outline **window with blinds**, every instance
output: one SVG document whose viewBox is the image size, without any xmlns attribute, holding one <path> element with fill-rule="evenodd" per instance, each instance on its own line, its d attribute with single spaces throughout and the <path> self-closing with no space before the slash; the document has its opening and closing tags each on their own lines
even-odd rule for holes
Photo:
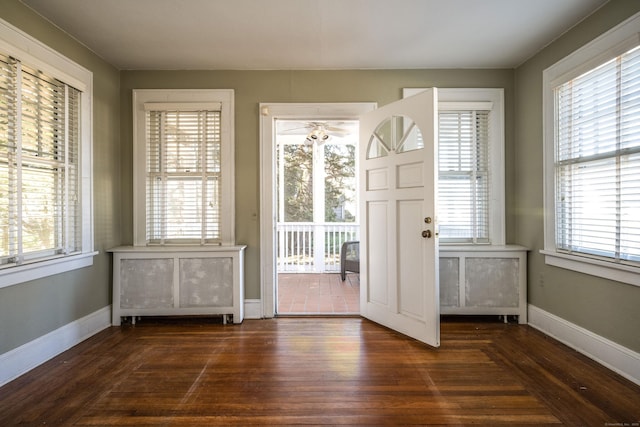
<svg viewBox="0 0 640 427">
<path fill-rule="evenodd" d="M 134 246 L 161 245 L 235 245 L 234 203 L 234 119 L 234 91 L 227 89 L 133 89 L 133 121 L 134 125 L 133 142 Z"/>
<path fill-rule="evenodd" d="M 600 66 L 554 88 L 555 116 L 554 140 L 555 144 L 555 184 L 556 246 L 559 251 L 605 257 L 620 262 L 640 262 L 640 47 L 636 47 Z"/>
<path fill-rule="evenodd" d="M 439 170 L 438 187 L 439 197 L 438 201 L 440 232 L 440 237 L 443 242 L 454 243 L 490 243 L 489 164 L 489 111 L 481 110 L 465 110 L 463 111 L 440 111 L 439 116 Z"/>
<path fill-rule="evenodd" d="M 26 261 L 79 253 L 82 249 L 82 213 L 80 205 L 79 188 L 80 91 L 38 70 L 28 67 L 12 57 L 0 55 L 0 266 L 19 265 Z"/>
<path fill-rule="evenodd" d="M 147 130 L 146 141 L 147 165 L 146 188 L 146 235 L 148 244 L 192 243 L 196 244 L 217 243 L 221 240 L 220 226 L 221 204 L 221 111 L 205 110 L 192 111 L 172 110 L 151 110 L 146 112 Z"/>
</svg>

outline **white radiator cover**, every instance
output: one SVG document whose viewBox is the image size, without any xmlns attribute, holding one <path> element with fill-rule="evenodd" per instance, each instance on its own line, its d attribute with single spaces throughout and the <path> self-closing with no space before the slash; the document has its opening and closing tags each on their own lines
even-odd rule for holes
<svg viewBox="0 0 640 427">
<path fill-rule="evenodd" d="M 440 250 L 439 269 L 440 291 L 440 314 L 492 315 L 517 315 L 520 323 L 527 324 L 527 248 L 515 245 L 497 246 L 449 246 L 441 245 Z"/>
<path fill-rule="evenodd" d="M 234 323 L 241 323 L 244 317 L 244 251 L 247 246 L 192 246 L 146 247 L 122 246 L 110 250 L 113 254 L 113 290 L 112 325 L 120 325 L 122 317 L 177 315 L 223 315 L 226 323 L 227 316 L 232 315 Z"/>
</svg>

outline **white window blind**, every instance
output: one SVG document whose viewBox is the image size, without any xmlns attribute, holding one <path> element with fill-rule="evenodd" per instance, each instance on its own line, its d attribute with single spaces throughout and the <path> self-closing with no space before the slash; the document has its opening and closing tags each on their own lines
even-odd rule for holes
<svg viewBox="0 0 640 427">
<path fill-rule="evenodd" d="M 440 237 L 443 242 L 456 243 L 489 243 L 490 208 L 489 203 L 489 111 L 479 110 L 468 110 L 464 111 L 440 111 L 439 116 L 439 177 L 438 184 L 439 198 L 438 203 L 440 231 Z"/>
<path fill-rule="evenodd" d="M 34 260 L 77 253 L 82 250 L 82 216 L 79 197 L 79 165 L 80 91 L 39 71 L 28 67 L 14 58 L 0 54 L 0 264 L 4 266 L 19 265 L 28 260 Z"/>
<path fill-rule="evenodd" d="M 640 262 L 640 47 L 637 47 L 592 70 L 554 88 L 555 116 L 555 180 L 556 248 L 561 251 L 605 257 L 620 262 Z"/>
<path fill-rule="evenodd" d="M 221 219 L 221 111 L 207 110 L 148 110 L 146 114 L 147 129 L 146 226 L 147 244 L 192 243 L 196 244 L 217 243 L 221 241 L 220 223 Z"/>
</svg>

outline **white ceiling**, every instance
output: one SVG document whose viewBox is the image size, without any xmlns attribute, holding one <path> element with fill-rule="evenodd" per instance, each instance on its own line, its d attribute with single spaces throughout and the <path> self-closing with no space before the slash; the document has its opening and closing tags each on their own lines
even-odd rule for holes
<svg viewBox="0 0 640 427">
<path fill-rule="evenodd" d="M 367 69 L 430 68 L 512 68 L 518 66 L 570 28 L 604 4 L 608 0 L 21 0 L 26 4 L 80 41 L 106 60 L 120 69 Z"/>
</svg>

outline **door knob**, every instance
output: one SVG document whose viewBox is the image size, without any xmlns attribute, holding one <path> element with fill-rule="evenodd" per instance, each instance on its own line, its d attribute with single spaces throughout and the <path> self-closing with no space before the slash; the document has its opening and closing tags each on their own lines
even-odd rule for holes
<svg viewBox="0 0 640 427">
<path fill-rule="evenodd" d="M 422 233 L 422 237 L 425 238 L 430 238 L 432 237 L 432 233 L 431 230 L 423 230 Z"/>
</svg>

